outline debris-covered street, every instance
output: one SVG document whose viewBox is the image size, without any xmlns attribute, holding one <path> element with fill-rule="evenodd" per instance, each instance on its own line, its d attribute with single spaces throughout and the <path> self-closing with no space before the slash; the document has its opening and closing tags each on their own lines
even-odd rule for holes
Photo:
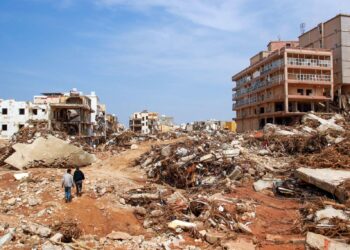
<svg viewBox="0 0 350 250">
<path fill-rule="evenodd" d="M 222 130 L 179 131 L 149 136 L 141 136 L 128 132 L 114 135 L 94 148 L 67 135 L 51 133 L 33 125 L 14 136 L 12 142 L 1 143 L 1 157 L 0 196 L 1 204 L 0 227 L 2 249 L 305 249 L 310 248 L 327 249 L 349 249 L 350 216 L 349 203 L 349 122 L 339 115 L 320 117 L 311 113 L 304 116 L 302 125 L 287 127 L 268 124 L 264 130 L 237 134 Z M 77 163 L 81 159 L 81 168 L 86 177 L 81 197 L 74 196 L 71 203 L 65 203 L 61 180 L 66 168 Z"/>
</svg>

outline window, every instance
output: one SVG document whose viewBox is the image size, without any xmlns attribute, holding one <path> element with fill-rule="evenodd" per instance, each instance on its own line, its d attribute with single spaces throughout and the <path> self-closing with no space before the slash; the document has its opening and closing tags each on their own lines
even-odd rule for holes
<svg viewBox="0 0 350 250">
<path fill-rule="evenodd" d="M 8 127 L 7 129 L 7 124 L 2 124 L 2 131 L 7 131 Z"/>
<path fill-rule="evenodd" d="M 33 110 L 33 115 L 37 115 L 38 113 L 38 109 L 33 109 L 32 112 Z"/>
<path fill-rule="evenodd" d="M 20 108 L 19 111 L 19 115 L 24 115 L 25 113 L 25 109 L 24 108 Z"/>
<path fill-rule="evenodd" d="M 307 89 L 306 92 L 307 97 L 308 96 L 312 94 L 312 89 Z"/>
<path fill-rule="evenodd" d="M 42 112 L 45 113 L 46 111 L 46 109 L 42 109 Z"/>
<path fill-rule="evenodd" d="M 3 108 L 2 111 L 2 115 L 7 115 L 8 113 L 8 109 L 7 108 Z"/>
<path fill-rule="evenodd" d="M 304 90 L 302 89 L 297 89 L 297 93 L 301 95 L 304 95 Z"/>
<path fill-rule="evenodd" d="M 19 124 L 18 128 L 20 129 L 24 127 L 24 124 Z"/>
<path fill-rule="evenodd" d="M 289 48 L 291 47 L 291 44 L 290 43 L 286 43 L 286 47 Z"/>
</svg>

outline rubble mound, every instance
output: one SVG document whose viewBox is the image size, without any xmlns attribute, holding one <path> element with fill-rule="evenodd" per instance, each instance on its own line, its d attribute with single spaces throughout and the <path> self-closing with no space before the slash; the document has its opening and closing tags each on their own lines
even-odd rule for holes
<svg viewBox="0 0 350 250">
<path fill-rule="evenodd" d="M 28 168 L 33 167 L 56 167 L 79 166 L 85 166 L 90 164 L 95 161 L 95 156 L 86 152 L 82 149 L 73 145 L 72 145 L 67 142 L 50 135 L 46 139 L 42 137 L 37 138 L 32 144 L 25 144 L 19 143 L 13 145 L 13 150 L 17 151 L 4 161 L 10 165 L 19 170 Z"/>
<path fill-rule="evenodd" d="M 188 188 L 198 186 L 211 186 L 215 184 L 220 184 L 217 180 L 227 178 L 237 178 L 240 173 L 239 167 L 235 164 L 234 160 L 240 153 L 240 149 L 231 144 L 235 135 L 228 133 L 218 133 L 215 135 L 196 135 L 183 142 L 165 146 L 156 146 L 149 152 L 143 155 L 137 160 L 135 165 L 138 165 L 146 170 L 149 177 L 160 183 L 165 183 L 178 188 Z M 203 136 L 209 136 L 206 138 Z"/>
</svg>

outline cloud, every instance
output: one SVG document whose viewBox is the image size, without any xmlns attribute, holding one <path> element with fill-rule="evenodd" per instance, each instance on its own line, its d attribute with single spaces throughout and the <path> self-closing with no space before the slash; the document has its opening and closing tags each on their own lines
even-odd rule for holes
<svg viewBox="0 0 350 250">
<path fill-rule="evenodd" d="M 204 0 L 193 0 L 189 1 L 177 0 L 141 0 L 143 1 L 135 0 L 95 0 L 96 4 L 100 6 L 111 7 L 119 7 L 124 6 L 139 11 L 145 11 L 160 8 L 168 13 L 192 22 L 196 24 L 215 29 L 229 31 L 239 31 L 249 27 L 252 25 L 251 20 L 256 19 L 256 13 L 249 12 L 244 11 L 246 4 L 250 1 L 238 0 L 233 1 L 227 0 L 218 0 L 214 1 Z"/>
</svg>

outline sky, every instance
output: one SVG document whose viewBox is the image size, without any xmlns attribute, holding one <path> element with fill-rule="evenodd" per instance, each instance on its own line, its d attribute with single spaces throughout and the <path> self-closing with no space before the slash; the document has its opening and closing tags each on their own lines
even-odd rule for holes
<svg viewBox="0 0 350 250">
<path fill-rule="evenodd" d="M 293 0 L 108 0 L 0 0 L 0 99 L 32 100 L 33 96 L 45 92 L 66 92 L 74 88 L 87 93 L 94 91 L 107 106 L 107 112 L 117 115 L 122 123 L 126 124 L 131 113 L 146 109 L 174 117 L 177 123 L 208 119 L 231 120 L 234 115 L 232 109 L 232 76 L 249 65 L 249 58 L 265 48 L 270 40 L 296 40 L 300 34 L 300 24 L 305 22 L 307 30 L 339 13 L 350 13 L 350 0 L 344 0 Z"/>
</svg>

